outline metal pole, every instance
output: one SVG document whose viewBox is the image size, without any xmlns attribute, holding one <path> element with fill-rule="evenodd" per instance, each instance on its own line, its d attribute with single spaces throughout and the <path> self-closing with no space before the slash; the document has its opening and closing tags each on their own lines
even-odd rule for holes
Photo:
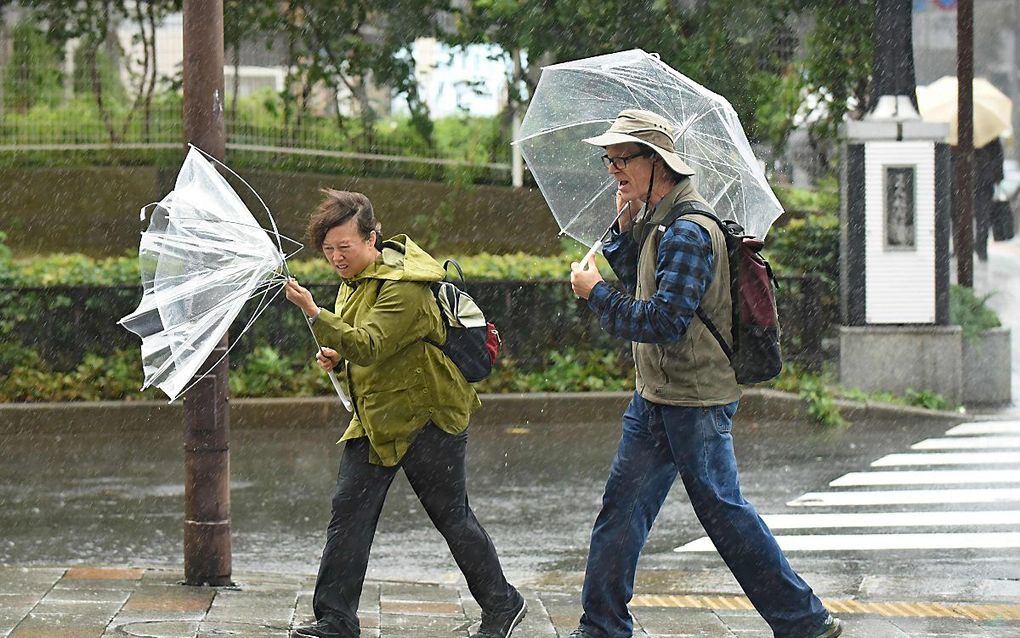
<svg viewBox="0 0 1020 638">
<path fill-rule="evenodd" d="M 520 87 L 522 74 L 521 53 L 520 49 L 513 49 L 512 54 L 513 69 L 512 76 L 512 84 L 508 92 L 508 100 L 512 114 L 512 138 L 516 140 L 519 134 L 522 119 L 520 113 L 522 105 Z M 512 187 L 519 188 L 523 186 L 523 157 L 520 147 L 515 144 L 511 146 Z"/>
<path fill-rule="evenodd" d="M 959 285 L 973 288 L 973 248 L 974 244 L 973 217 L 974 200 L 973 177 L 974 150 L 973 139 L 973 0 L 959 0 L 957 11 L 957 24 L 958 140 L 954 152 L 954 196 L 955 236 L 954 241 L 957 260 L 957 281 Z"/>
<path fill-rule="evenodd" d="M 1015 105 L 1020 105 L 1020 0 L 1014 0 L 1013 15 L 1013 44 L 1012 57 L 1013 61 L 1011 75 L 1012 98 Z M 1017 139 L 1020 134 L 1020 108 L 1014 108 L 1012 120 L 1014 134 L 1013 141 L 1013 155 L 1015 160 L 1020 160 L 1020 140 Z"/>
<path fill-rule="evenodd" d="M 201 376 L 185 399 L 185 491 L 184 564 L 186 585 L 231 585 L 230 494 L 229 485 L 229 412 L 226 358 L 214 369 Z M 225 138 L 223 104 L 224 86 L 223 0 L 183 0 L 183 123 L 185 140 L 223 161 L 225 153 Z M 224 355 L 228 346 L 226 334 L 209 357 L 203 369 Z"/>
</svg>

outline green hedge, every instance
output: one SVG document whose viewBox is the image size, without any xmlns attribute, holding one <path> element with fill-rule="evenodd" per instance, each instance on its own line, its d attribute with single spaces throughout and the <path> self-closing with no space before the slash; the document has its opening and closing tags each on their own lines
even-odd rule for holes
<svg viewBox="0 0 1020 638">
<path fill-rule="evenodd" d="M 0 243 L 0 401 L 87 400 L 102 398 L 156 398 L 160 393 L 137 393 L 142 381 L 137 348 L 125 347 L 136 339 L 114 323 L 116 319 L 130 311 L 140 296 L 136 256 L 97 259 L 71 254 L 13 260 Z M 633 383 L 628 346 L 602 332 L 582 304 L 574 299 L 566 282 L 570 262 L 582 256 L 584 247 L 565 241 L 563 254 L 547 258 L 524 254 L 456 256 L 470 280 L 494 282 L 490 287 L 476 284 L 474 292 L 488 313 L 497 318 L 510 346 L 493 376 L 478 386 L 480 390 L 498 392 L 629 389 Z M 318 394 L 331 391 L 322 374 L 309 362 L 306 331 L 298 315 L 285 301 L 276 300 L 277 309 L 255 324 L 232 355 L 231 385 L 234 396 L 266 396 Z M 814 218 L 795 224 L 791 222 L 771 239 L 769 253 L 780 275 L 791 274 L 787 265 L 805 263 L 799 254 L 810 244 L 829 245 L 834 227 Z M 335 274 L 322 259 L 292 261 L 291 272 L 304 283 L 324 282 L 316 289 L 316 298 L 325 303 L 337 284 Z M 608 276 L 611 270 L 601 261 L 602 272 Z M 518 280 L 522 284 L 505 284 L 506 280 Z M 780 295 L 789 299 L 789 288 Z"/>
</svg>

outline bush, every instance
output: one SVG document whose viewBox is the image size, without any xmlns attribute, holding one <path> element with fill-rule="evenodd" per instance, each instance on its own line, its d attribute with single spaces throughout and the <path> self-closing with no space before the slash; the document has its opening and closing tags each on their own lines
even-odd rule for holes
<svg viewBox="0 0 1020 638">
<path fill-rule="evenodd" d="M 596 350 L 579 350 L 571 348 L 564 351 L 553 351 L 548 354 L 547 364 L 538 370 L 529 371 L 521 370 L 511 358 L 504 358 L 499 361 L 492 375 L 477 385 L 478 391 L 499 393 L 514 392 L 565 392 L 634 390 L 634 375 L 631 360 L 616 351 Z"/>
<path fill-rule="evenodd" d="M 105 356 L 87 354 L 76 368 L 68 372 L 53 370 L 35 351 L 5 347 L 0 348 L 0 363 L 5 369 L 0 381 L 0 402 L 21 402 L 161 399 L 166 397 L 157 389 L 138 390 L 144 381 L 137 349 L 124 349 Z M 524 371 L 510 358 L 501 359 L 490 377 L 474 387 L 480 392 L 551 392 L 633 390 L 633 372 L 628 360 L 614 351 L 579 351 L 571 349 L 563 352 L 549 352 L 549 365 L 540 371 Z M 276 397 L 329 396 L 334 392 L 327 376 L 314 363 L 311 357 L 303 354 L 284 355 L 270 346 L 259 346 L 241 362 L 232 364 L 229 375 L 230 395 L 234 397 Z"/>
<path fill-rule="evenodd" d="M 767 256 L 778 274 L 792 274 L 815 273 L 819 275 L 832 294 L 838 290 L 839 274 L 840 225 L 838 217 L 830 214 L 812 213 L 796 219 L 792 219 L 784 225 L 774 229 L 767 237 Z"/>
<path fill-rule="evenodd" d="M 992 293 L 980 297 L 970 288 L 955 285 L 950 287 L 950 323 L 961 326 L 964 339 L 972 339 L 982 332 L 1001 326 L 1001 322 L 995 312 L 987 306 L 987 300 L 991 297 Z"/>
</svg>

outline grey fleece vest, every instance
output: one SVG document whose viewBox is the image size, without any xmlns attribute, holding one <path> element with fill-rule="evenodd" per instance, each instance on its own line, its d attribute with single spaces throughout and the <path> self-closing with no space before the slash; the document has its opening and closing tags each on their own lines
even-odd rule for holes
<svg viewBox="0 0 1020 638">
<path fill-rule="evenodd" d="M 686 332 L 678 342 L 663 344 L 642 343 L 634 342 L 632 346 L 636 369 L 636 387 L 639 394 L 652 403 L 671 405 L 704 407 L 728 404 L 740 398 L 740 391 L 728 359 L 717 341 L 698 317 L 693 315 Z M 646 301 L 654 295 L 657 289 L 655 273 L 658 244 L 663 234 L 658 227 L 676 202 L 693 200 L 703 201 L 687 180 L 683 180 L 652 212 L 650 218 L 636 223 L 633 231 L 635 241 L 640 241 L 643 228 L 647 225 L 648 229 L 639 251 L 636 296 L 638 300 Z M 714 276 L 701 301 L 701 305 L 723 336 L 730 336 L 732 322 L 728 256 L 723 233 L 712 220 L 696 215 L 690 215 L 682 218 L 696 223 L 707 230 L 711 238 L 714 261 Z"/>
</svg>

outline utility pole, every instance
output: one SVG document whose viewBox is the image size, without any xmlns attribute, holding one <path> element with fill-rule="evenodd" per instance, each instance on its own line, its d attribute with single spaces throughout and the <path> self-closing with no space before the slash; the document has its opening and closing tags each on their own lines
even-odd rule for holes
<svg viewBox="0 0 1020 638">
<path fill-rule="evenodd" d="M 957 4 L 957 68 L 958 90 L 957 144 L 953 149 L 954 174 L 953 179 L 953 193 L 955 228 L 954 243 L 957 261 L 957 284 L 973 289 L 973 254 L 974 242 L 973 221 L 974 199 L 973 169 L 974 159 L 973 134 L 973 77 L 974 73 L 973 54 L 974 50 L 973 33 L 974 18 L 973 9 L 973 0 L 959 0 Z"/>
<path fill-rule="evenodd" d="M 199 377 L 185 399 L 185 431 L 184 435 L 185 473 L 184 567 L 186 584 L 220 586 L 232 584 L 230 520 L 228 363 L 225 356 L 228 346 L 228 335 L 224 336 L 201 369 L 209 371 Z M 223 0 L 183 0 L 183 124 L 185 140 L 222 161 L 225 154 Z M 207 367 L 221 357 L 222 361 L 211 370 Z"/>
</svg>

